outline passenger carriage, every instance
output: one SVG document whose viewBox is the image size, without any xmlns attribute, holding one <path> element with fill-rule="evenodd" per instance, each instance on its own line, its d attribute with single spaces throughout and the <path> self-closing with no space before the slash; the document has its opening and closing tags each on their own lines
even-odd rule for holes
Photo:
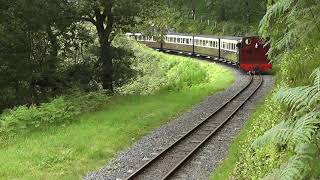
<svg viewBox="0 0 320 180">
<path fill-rule="evenodd" d="M 243 70 L 247 72 L 253 71 L 256 72 L 265 72 L 272 68 L 272 65 L 268 59 L 266 55 L 270 47 L 265 46 L 265 41 L 258 37 L 249 37 L 241 38 L 243 37 L 223 36 L 197 35 L 195 36 L 187 34 L 169 34 L 165 35 L 162 41 L 158 41 L 152 36 L 146 36 L 140 33 L 127 33 L 126 35 L 132 38 L 134 38 L 138 41 L 143 43 L 152 48 L 168 52 L 175 52 L 181 54 L 186 54 L 194 56 L 200 56 L 225 62 L 239 66 Z"/>
</svg>

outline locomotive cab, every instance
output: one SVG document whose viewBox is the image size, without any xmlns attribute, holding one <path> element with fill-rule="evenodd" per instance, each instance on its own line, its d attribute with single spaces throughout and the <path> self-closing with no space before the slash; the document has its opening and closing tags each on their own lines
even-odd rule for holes
<svg viewBox="0 0 320 180">
<path fill-rule="evenodd" d="M 272 65 L 268 59 L 267 54 L 269 47 L 264 40 L 258 37 L 247 37 L 242 39 L 242 42 L 238 44 L 239 50 L 239 54 L 240 58 L 239 59 L 240 68 L 247 72 L 265 72 L 272 68 Z"/>
</svg>

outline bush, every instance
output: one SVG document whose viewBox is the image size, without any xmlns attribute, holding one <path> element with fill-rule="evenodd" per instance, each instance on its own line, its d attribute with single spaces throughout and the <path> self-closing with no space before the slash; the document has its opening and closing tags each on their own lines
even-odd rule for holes
<svg viewBox="0 0 320 180">
<path fill-rule="evenodd" d="M 105 94 L 98 92 L 93 92 L 88 94 L 78 93 L 77 95 L 69 96 L 62 96 L 55 99 L 48 103 L 43 103 L 38 106 L 33 105 L 29 107 L 25 106 L 20 106 L 10 110 L 5 111 L 0 117 L 0 134 L 16 133 L 22 131 L 28 131 L 37 129 L 46 128 L 52 125 L 59 125 L 69 123 L 75 120 L 76 116 L 84 112 L 89 112 L 94 111 L 100 108 L 105 104 L 108 98 Z"/>
<path fill-rule="evenodd" d="M 201 63 L 190 61 L 182 61 L 172 68 L 170 70 L 167 74 L 166 77 L 168 83 L 166 88 L 169 90 L 180 90 L 201 84 L 207 82 L 207 76 L 208 78 L 207 71 L 199 64 Z"/>
</svg>

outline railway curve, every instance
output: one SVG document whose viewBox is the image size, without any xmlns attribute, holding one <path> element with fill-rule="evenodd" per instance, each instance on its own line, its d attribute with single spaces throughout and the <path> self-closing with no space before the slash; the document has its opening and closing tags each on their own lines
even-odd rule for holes
<svg viewBox="0 0 320 180">
<path fill-rule="evenodd" d="M 146 163 L 141 167 L 126 178 L 127 180 L 140 179 L 169 179 L 174 176 L 177 171 L 179 171 L 180 167 L 186 162 L 210 139 L 230 120 L 233 116 L 255 93 L 261 86 L 263 82 L 263 77 L 259 75 L 255 75 L 250 77 L 249 83 L 237 93 L 229 100 L 225 102 L 210 116 L 201 122 L 184 135 L 153 158 Z"/>
</svg>

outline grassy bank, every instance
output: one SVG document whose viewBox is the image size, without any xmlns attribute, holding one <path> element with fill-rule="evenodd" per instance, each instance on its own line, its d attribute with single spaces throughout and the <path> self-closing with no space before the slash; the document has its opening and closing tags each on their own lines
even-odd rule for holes
<svg viewBox="0 0 320 180">
<path fill-rule="evenodd" d="M 143 96 L 113 97 L 110 102 L 104 110 L 82 116 L 77 122 L 66 127 L 56 127 L 43 132 L 36 132 L 14 139 L 8 144 L 0 149 L 0 177 L 7 179 L 17 178 L 26 179 L 61 179 L 77 179 L 87 172 L 98 168 L 102 165 L 117 152 L 130 146 L 131 144 L 154 128 L 166 122 L 194 104 L 198 102 L 213 91 L 220 90 L 215 88 L 212 89 L 200 88 L 185 92 L 162 93 L 157 95 Z"/>
<path fill-rule="evenodd" d="M 44 128 L 33 128 L 32 124 L 16 131 L 14 136 L 6 136 L 2 135 L 0 143 L 0 177 L 4 179 L 79 179 L 87 172 L 96 170 L 104 164 L 118 152 L 127 148 L 133 143 L 153 129 L 173 119 L 209 95 L 222 90 L 229 86 L 234 80 L 232 72 L 216 65 L 205 62 L 201 62 L 188 58 L 173 56 L 157 52 L 136 44 L 126 48 L 136 48 L 135 66 L 134 68 L 143 72 L 140 76 L 123 86 L 117 89 L 117 95 L 106 98 L 105 103 L 101 107 L 101 98 L 99 98 L 99 109 L 91 110 L 85 113 L 77 113 L 83 111 L 83 107 L 79 109 L 74 117 L 67 116 L 70 121 L 64 123 L 50 113 L 43 113 L 44 117 L 36 121 Z M 26 106 L 20 110 L 14 110 L 10 113 L 1 115 L 0 124 L 10 124 L 9 120 L 19 116 L 21 122 L 33 121 L 29 118 L 25 120 L 23 113 L 31 114 Z M 52 112 L 46 109 L 57 109 L 55 105 L 49 103 L 41 106 L 32 108 L 32 112 Z M 67 101 L 67 106 L 76 106 L 77 101 Z M 49 114 L 50 119 L 60 123 L 47 123 L 46 119 Z M 65 108 L 62 113 L 71 112 L 69 108 Z M 21 126 L 16 125 L 11 127 L 17 128 Z M 1 127 L 4 129 L 10 126 Z M 81 104 L 86 105 L 85 101 Z"/>
</svg>

